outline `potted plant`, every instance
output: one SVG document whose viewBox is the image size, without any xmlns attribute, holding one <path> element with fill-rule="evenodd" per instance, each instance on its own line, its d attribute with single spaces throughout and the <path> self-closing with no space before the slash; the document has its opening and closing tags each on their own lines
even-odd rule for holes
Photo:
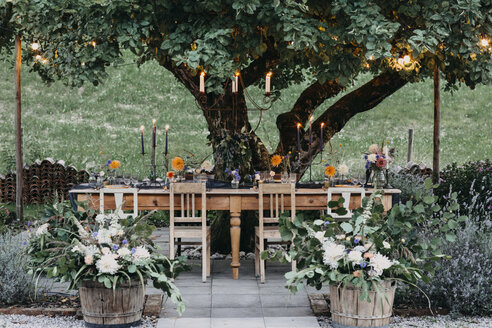
<svg viewBox="0 0 492 328">
<path fill-rule="evenodd" d="M 319 289 L 324 285 L 329 285 L 332 319 L 339 327 L 352 326 L 370 326 L 375 327 L 387 325 L 391 316 L 396 282 L 401 282 L 417 288 L 416 282 L 422 280 L 428 283 L 434 269 L 433 261 L 440 261 L 447 257 L 440 252 L 443 243 L 455 241 L 456 237 L 454 231 L 466 217 L 456 218 L 454 212 L 457 208 L 456 194 L 451 195 L 451 201 L 445 209 L 436 204 L 437 197 L 429 193 L 433 187 L 429 178 L 425 183 L 428 193 L 419 193 L 410 201 L 405 204 L 397 204 L 389 212 L 384 212 L 381 195 L 383 191 L 379 190 L 363 200 L 363 207 L 353 211 L 352 219 L 344 222 L 336 222 L 330 216 L 315 221 L 297 216 L 293 223 L 287 218 L 280 218 L 280 231 L 284 241 L 294 240 L 288 254 L 277 253 L 272 258 L 284 261 L 297 260 L 297 271 L 286 274 L 288 288 L 294 293 L 306 283 Z M 341 198 L 336 201 L 330 201 L 329 205 L 339 215 L 345 214 L 346 210 L 342 207 L 344 200 Z M 426 238 L 429 234 L 433 232 L 433 238 Z M 267 257 L 268 253 L 262 253 L 263 258 Z"/>
<path fill-rule="evenodd" d="M 43 275 L 61 282 L 69 282 L 69 289 L 79 289 L 83 317 L 87 324 L 94 326 L 131 325 L 140 321 L 144 304 L 145 286 L 148 279 L 152 280 L 155 287 L 166 293 L 177 306 L 178 312 L 182 313 L 185 308 L 178 289 L 171 280 L 180 272 L 187 269 L 183 258 L 171 260 L 156 252 L 150 237 L 154 228 L 144 221 L 153 213 L 135 218 L 120 218 L 117 211 L 113 214 L 96 214 L 91 209 L 82 212 L 74 211 L 70 205 L 65 203 L 56 203 L 46 207 L 46 215 L 31 228 L 28 243 L 31 271 L 37 281 Z"/>
</svg>

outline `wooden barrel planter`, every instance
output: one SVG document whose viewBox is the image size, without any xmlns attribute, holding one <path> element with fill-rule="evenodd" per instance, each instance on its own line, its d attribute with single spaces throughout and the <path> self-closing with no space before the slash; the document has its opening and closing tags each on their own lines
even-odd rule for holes
<svg viewBox="0 0 492 328">
<path fill-rule="evenodd" d="M 123 328 L 135 326 L 140 324 L 144 305 L 144 291 L 140 281 L 125 282 L 113 292 L 113 289 L 105 288 L 103 283 L 88 281 L 84 281 L 79 289 L 79 293 L 83 317 L 87 327 L 102 328 Z"/>
<path fill-rule="evenodd" d="M 333 326 L 337 328 L 360 327 L 388 327 L 393 308 L 393 304 L 396 287 L 396 281 L 384 281 L 380 289 L 381 293 L 378 294 L 375 290 L 369 291 L 370 302 L 364 300 L 360 300 L 360 295 L 362 294 L 362 290 L 354 286 L 339 287 L 330 285 L 330 308 Z"/>
</svg>

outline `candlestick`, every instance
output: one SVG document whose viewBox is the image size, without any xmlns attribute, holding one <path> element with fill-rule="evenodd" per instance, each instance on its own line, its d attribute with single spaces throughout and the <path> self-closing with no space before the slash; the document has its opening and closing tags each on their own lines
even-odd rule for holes
<svg viewBox="0 0 492 328">
<path fill-rule="evenodd" d="M 300 131 L 301 123 L 298 123 L 297 126 L 297 147 L 299 152 L 301 151 L 300 140 Z"/>
<path fill-rule="evenodd" d="M 167 155 L 168 153 L 168 135 L 169 125 L 166 125 L 165 128 L 165 150 L 164 154 Z"/>
<path fill-rule="evenodd" d="M 266 75 L 265 88 L 265 94 L 268 95 L 270 94 L 271 88 L 270 89 L 271 83 L 271 78 L 272 72 L 268 72 Z"/>
<path fill-rule="evenodd" d="M 322 152 L 324 147 L 323 138 L 323 132 L 325 123 L 323 121 L 320 126 L 320 151 Z"/>
<path fill-rule="evenodd" d="M 143 132 L 144 128 L 143 124 L 140 128 L 141 136 L 141 154 L 143 155 L 145 154 L 144 149 L 144 143 Z"/>
<path fill-rule="evenodd" d="M 312 142 L 312 124 L 313 116 L 310 116 L 309 121 L 309 146 L 311 146 Z"/>
<path fill-rule="evenodd" d="M 232 81 L 231 84 L 232 93 L 236 93 L 236 85 L 235 81 Z"/>
<path fill-rule="evenodd" d="M 200 93 L 205 93 L 205 83 L 204 79 L 206 74 L 205 73 L 203 70 L 200 75 Z"/>
<path fill-rule="evenodd" d="M 157 120 L 153 119 L 153 132 L 152 143 L 152 147 L 156 147 L 156 121 Z"/>
</svg>

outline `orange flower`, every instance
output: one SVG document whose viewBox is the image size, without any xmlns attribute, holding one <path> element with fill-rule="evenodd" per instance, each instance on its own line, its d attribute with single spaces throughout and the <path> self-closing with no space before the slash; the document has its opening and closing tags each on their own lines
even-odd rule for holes
<svg viewBox="0 0 492 328">
<path fill-rule="evenodd" d="M 271 159 L 271 165 L 275 167 L 277 167 L 282 161 L 282 157 L 279 155 L 274 155 Z"/>
<path fill-rule="evenodd" d="M 327 168 L 326 166 L 325 172 L 324 172 L 326 176 L 333 177 L 336 173 L 336 169 L 332 166 L 328 166 Z"/>
<path fill-rule="evenodd" d="M 361 271 L 359 270 L 357 270 L 353 272 L 353 276 L 356 277 L 360 277 L 361 275 Z"/>
<path fill-rule="evenodd" d="M 114 160 L 109 164 L 109 168 L 112 169 L 114 169 L 119 168 L 121 164 L 120 161 L 116 160 Z"/>
<path fill-rule="evenodd" d="M 180 157 L 176 157 L 172 159 L 172 168 L 177 171 L 180 171 L 184 170 L 184 166 L 185 166 L 184 160 Z"/>
<path fill-rule="evenodd" d="M 174 176 L 174 172 L 173 171 L 169 171 L 168 173 L 167 171 L 167 178 L 172 179 Z"/>
</svg>

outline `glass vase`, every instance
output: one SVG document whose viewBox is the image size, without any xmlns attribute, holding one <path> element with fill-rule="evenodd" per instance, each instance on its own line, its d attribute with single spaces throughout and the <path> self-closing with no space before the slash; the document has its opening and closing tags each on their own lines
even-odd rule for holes
<svg viewBox="0 0 492 328">
<path fill-rule="evenodd" d="M 386 176 L 384 171 L 382 170 L 377 170 L 373 171 L 373 181 L 372 179 L 374 189 L 383 189 L 386 184 Z"/>
<path fill-rule="evenodd" d="M 289 182 L 289 173 L 287 171 L 283 171 L 281 174 L 281 183 L 285 184 Z"/>
<path fill-rule="evenodd" d="M 231 182 L 231 187 L 234 189 L 238 189 L 239 187 L 239 180 L 234 178 L 233 179 Z"/>
</svg>

